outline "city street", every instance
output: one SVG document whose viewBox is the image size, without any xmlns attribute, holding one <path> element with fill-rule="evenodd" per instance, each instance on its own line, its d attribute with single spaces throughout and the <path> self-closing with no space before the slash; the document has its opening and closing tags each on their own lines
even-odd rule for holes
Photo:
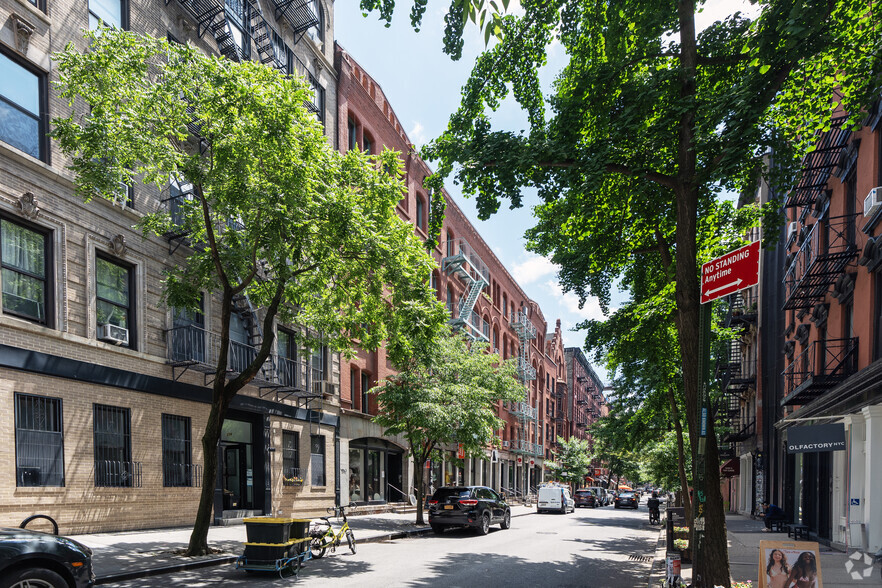
<svg viewBox="0 0 882 588">
<path fill-rule="evenodd" d="M 562 586 L 625 587 L 645 585 L 659 531 L 659 527 L 649 527 L 645 504 L 638 510 L 616 510 L 612 507 L 579 510 L 570 514 L 534 514 L 513 518 L 511 530 L 504 531 L 495 526 L 487 536 L 481 537 L 468 530 L 449 530 L 441 536 L 430 534 L 402 540 L 359 545 L 357 555 L 351 555 L 346 547 L 306 564 L 296 582 L 298 586 L 347 586 L 370 587 L 417 586 L 527 586 Z M 113 584 L 117 587 L 230 585 L 273 586 L 291 585 L 295 580 L 249 574 L 230 565 L 226 565 Z"/>
</svg>

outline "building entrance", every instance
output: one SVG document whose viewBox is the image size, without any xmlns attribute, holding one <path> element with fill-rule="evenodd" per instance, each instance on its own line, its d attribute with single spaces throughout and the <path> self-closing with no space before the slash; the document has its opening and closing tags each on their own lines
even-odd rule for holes
<svg viewBox="0 0 882 588">
<path fill-rule="evenodd" d="M 226 419 L 223 425 L 219 447 L 219 483 L 222 494 L 222 507 L 224 511 L 245 510 L 253 510 L 262 506 L 255 504 L 255 470 L 253 443 L 253 427 L 251 422 L 230 419 Z"/>
</svg>

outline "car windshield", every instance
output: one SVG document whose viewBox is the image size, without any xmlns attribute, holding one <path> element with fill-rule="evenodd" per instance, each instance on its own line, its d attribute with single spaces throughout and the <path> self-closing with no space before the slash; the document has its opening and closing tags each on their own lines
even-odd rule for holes
<svg viewBox="0 0 882 588">
<path fill-rule="evenodd" d="M 619 495 L 620 498 L 632 498 L 636 495 L 632 492 L 624 492 Z"/>
<path fill-rule="evenodd" d="M 455 487 L 453 488 L 441 488 L 435 491 L 432 499 L 441 502 L 449 502 L 470 497 L 470 492 L 469 488 Z"/>
<path fill-rule="evenodd" d="M 589 496 L 593 494 L 592 491 L 588 490 L 577 490 L 576 492 L 576 496 Z"/>
</svg>

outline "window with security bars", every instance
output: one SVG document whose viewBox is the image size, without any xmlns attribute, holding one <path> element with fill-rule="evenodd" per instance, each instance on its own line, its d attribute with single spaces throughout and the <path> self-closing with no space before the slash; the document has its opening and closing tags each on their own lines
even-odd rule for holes
<svg viewBox="0 0 882 588">
<path fill-rule="evenodd" d="M 93 414 L 95 469 L 95 487 L 140 487 L 140 464 L 131 460 L 131 422 L 129 409 L 125 408 L 95 404 Z"/>
<path fill-rule="evenodd" d="M 198 479 L 192 463 L 191 428 L 190 417 L 162 414 L 163 486 L 168 487 L 187 487 L 198 485 Z"/>
<path fill-rule="evenodd" d="M 310 458 L 311 486 L 326 486 L 325 465 L 325 440 L 324 436 L 318 435 L 311 435 Z"/>
<path fill-rule="evenodd" d="M 61 399 L 23 394 L 15 394 L 16 486 L 21 487 L 52 486 L 64 486 L 62 404 Z"/>
<path fill-rule="evenodd" d="M 282 447 L 283 461 L 283 486 L 299 486 L 303 485 L 303 480 L 300 469 L 299 458 L 299 433 L 292 431 L 283 431 Z"/>
</svg>

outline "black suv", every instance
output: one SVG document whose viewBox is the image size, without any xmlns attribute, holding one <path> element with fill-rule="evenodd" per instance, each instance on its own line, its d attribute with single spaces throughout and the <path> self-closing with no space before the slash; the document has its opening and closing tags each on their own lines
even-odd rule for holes
<svg viewBox="0 0 882 588">
<path fill-rule="evenodd" d="M 509 529 L 511 525 L 511 511 L 504 498 L 488 487 L 480 486 L 458 486 L 454 487 L 443 487 L 436 490 L 429 502 L 429 523 L 434 533 L 442 533 L 445 528 L 455 526 L 467 526 L 476 529 L 479 534 L 486 535 L 491 525 L 498 523 L 502 529 Z"/>
</svg>

